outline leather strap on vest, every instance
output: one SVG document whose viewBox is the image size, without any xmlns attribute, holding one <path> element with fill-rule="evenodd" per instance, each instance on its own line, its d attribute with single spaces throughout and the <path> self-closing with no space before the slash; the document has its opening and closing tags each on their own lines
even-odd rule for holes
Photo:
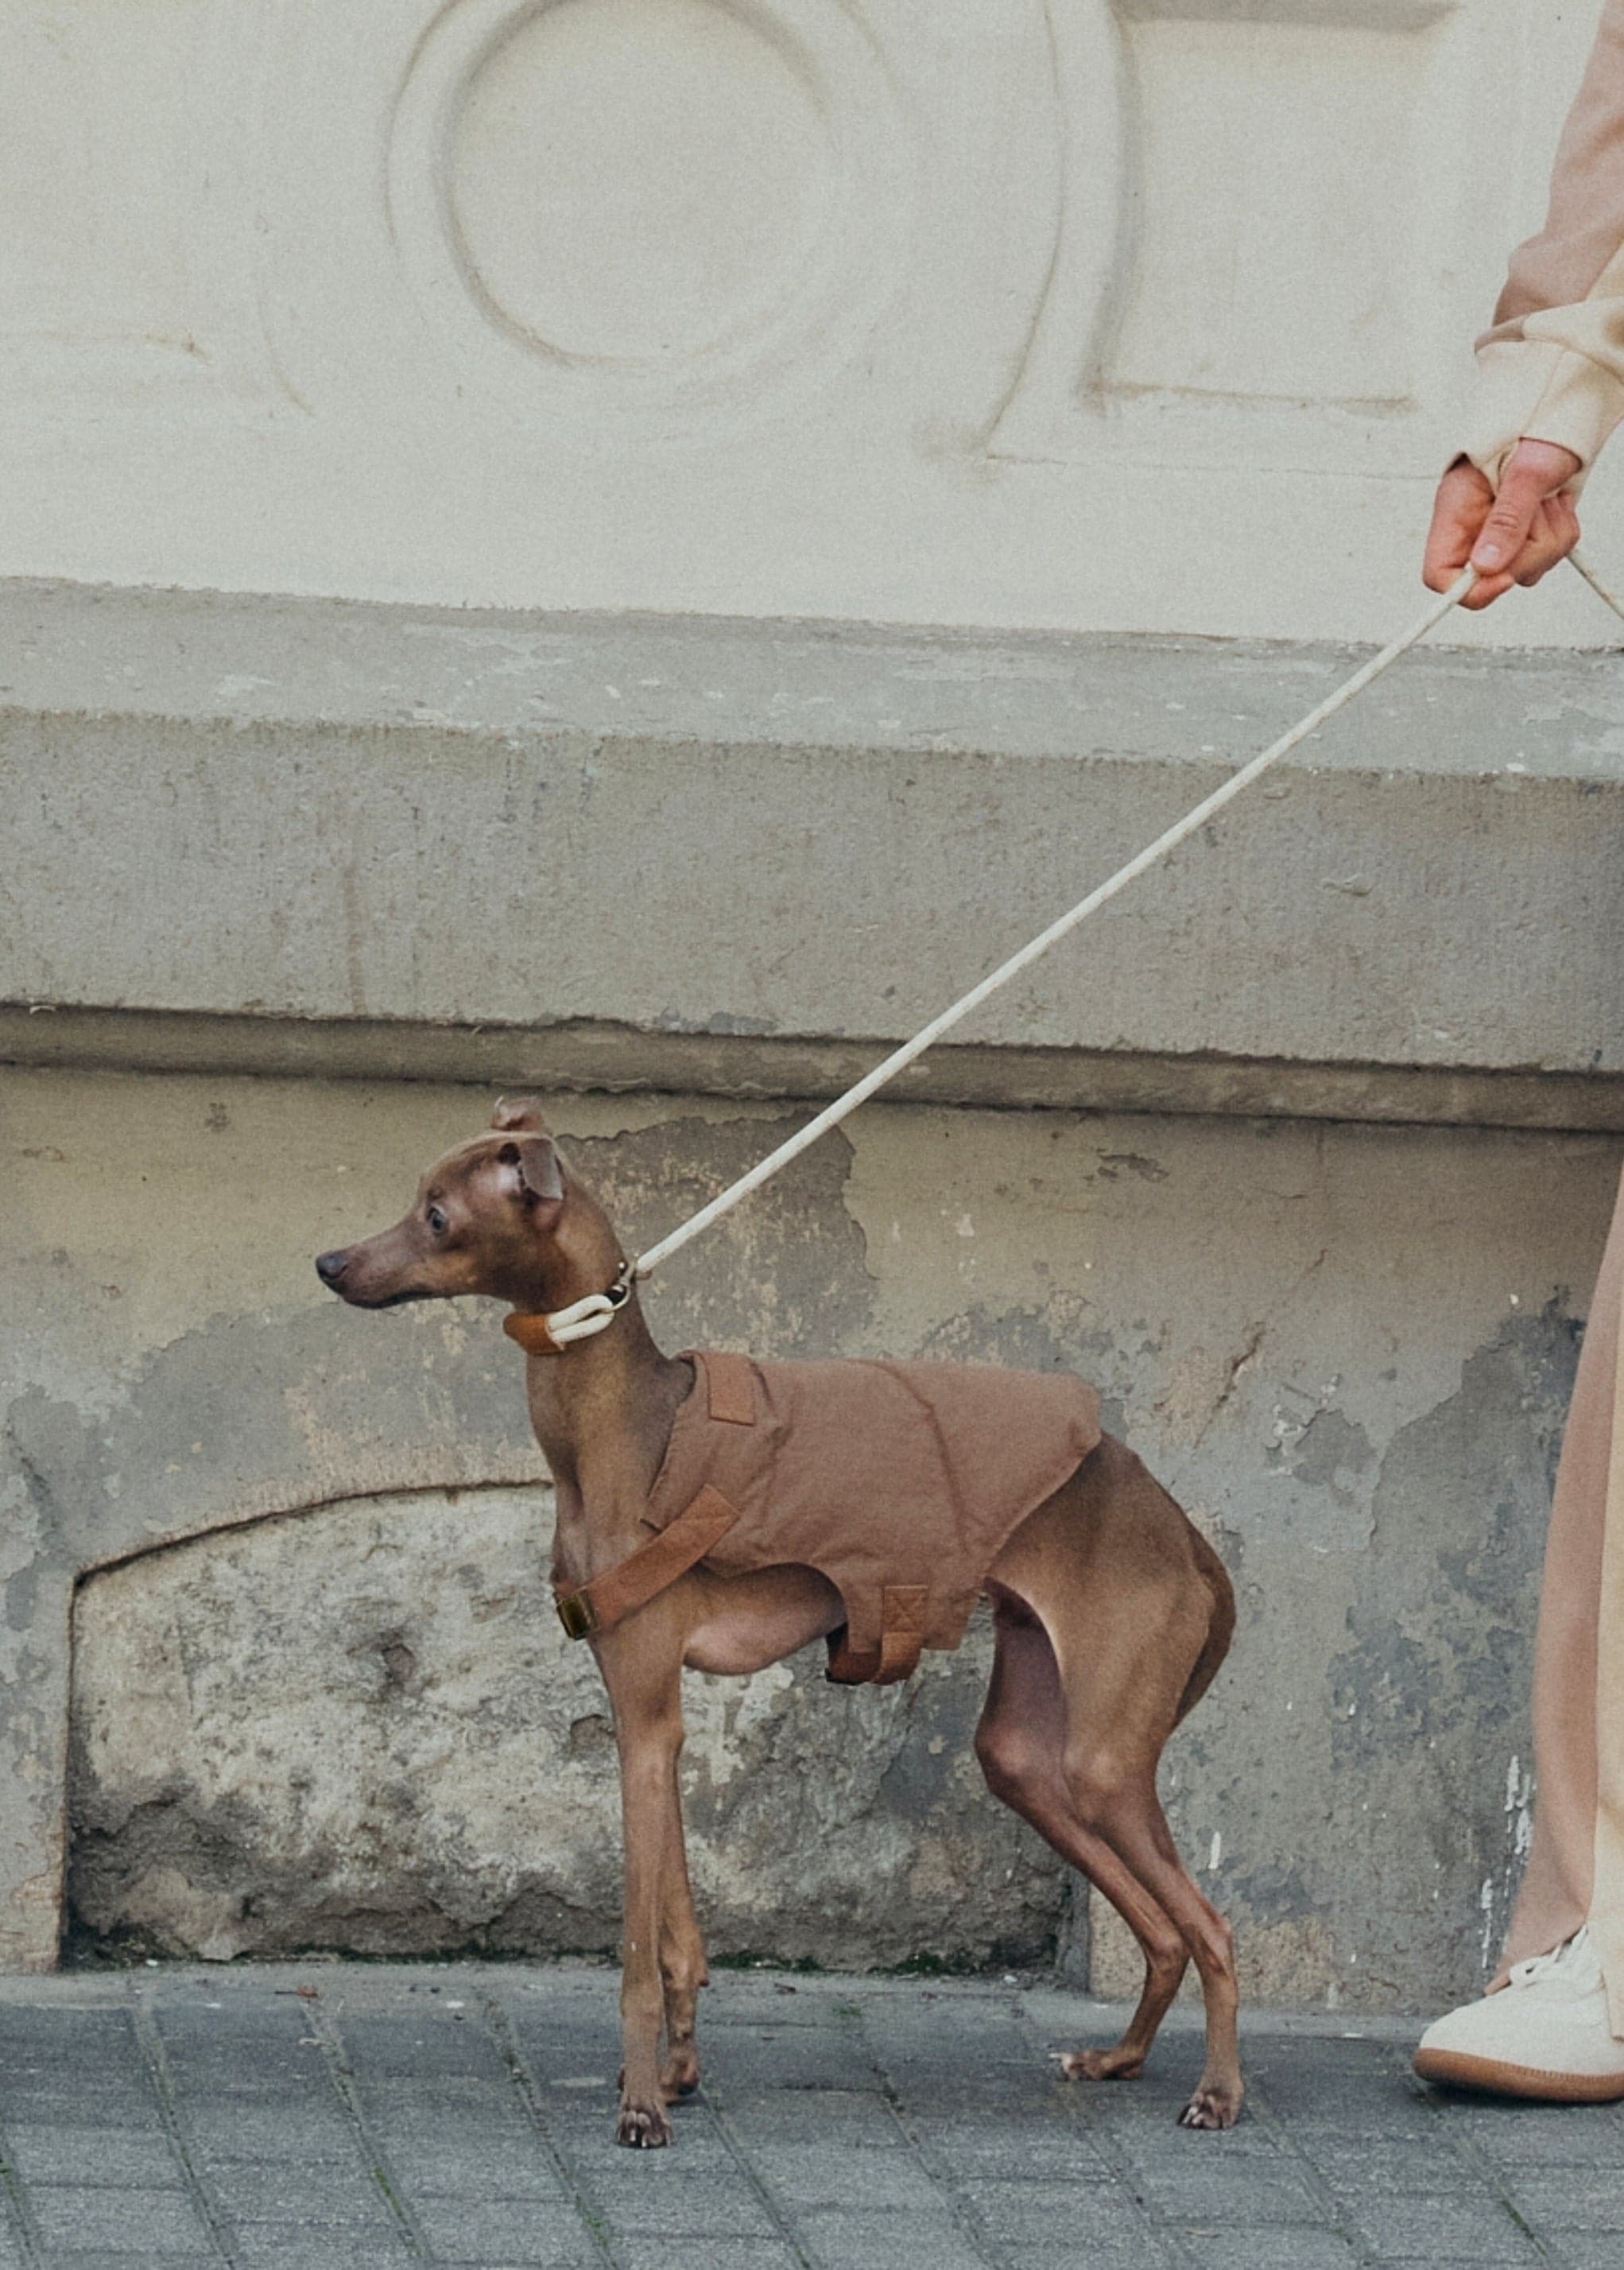
<svg viewBox="0 0 1624 2270">
<path fill-rule="evenodd" d="M 888 1585 L 883 1588 L 881 1642 L 879 1650 L 859 1654 L 850 1649 L 847 1627 L 828 1636 L 829 1658 L 826 1676 L 833 1684 L 891 1684 L 908 1679 L 916 1667 L 922 1649 L 928 1613 L 929 1587 L 922 1585 Z"/>
<path fill-rule="evenodd" d="M 705 1485 L 687 1507 L 649 1542 L 574 1592 L 555 1592 L 556 1609 L 567 1635 L 575 1640 L 607 1632 L 668 1587 L 705 1557 L 739 1517 L 738 1511 L 710 1485 Z"/>
</svg>

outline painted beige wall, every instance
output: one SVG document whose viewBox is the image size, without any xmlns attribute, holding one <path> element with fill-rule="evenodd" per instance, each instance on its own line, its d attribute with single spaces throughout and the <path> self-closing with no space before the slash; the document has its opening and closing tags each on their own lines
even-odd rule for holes
<svg viewBox="0 0 1624 2270">
<path fill-rule="evenodd" d="M 1595 21 L 1590 0 L 0 0 L 0 575 L 508 606 L 619 608 L 1294 637 L 1386 635 L 1412 612 L 1427 502 L 1509 245 L 1536 222 L 1556 130 Z M 1615 627 L 1566 576 L 1462 635 L 1599 645 Z M 1590 493 L 1602 561 L 1623 477 L 1605 469 Z"/>
</svg>

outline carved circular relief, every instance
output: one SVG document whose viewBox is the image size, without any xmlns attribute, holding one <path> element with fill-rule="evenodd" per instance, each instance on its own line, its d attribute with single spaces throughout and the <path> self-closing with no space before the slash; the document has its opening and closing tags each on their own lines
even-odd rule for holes
<svg viewBox="0 0 1624 2270">
<path fill-rule="evenodd" d="M 397 249 L 465 368 L 545 392 L 591 418 L 725 401 L 853 347 L 894 286 L 912 200 L 909 142 L 871 41 L 844 8 L 818 0 L 450 0 L 420 42 L 396 110 L 389 153 L 389 212 Z"/>
<path fill-rule="evenodd" d="M 695 355 L 767 319 L 792 293 L 831 210 L 834 155 L 827 126 L 801 59 L 744 18 L 705 0 L 562 0 L 525 18 L 488 52 L 467 84 L 447 152 L 449 209 L 471 277 L 521 337 L 564 357 L 629 360 Z"/>
</svg>

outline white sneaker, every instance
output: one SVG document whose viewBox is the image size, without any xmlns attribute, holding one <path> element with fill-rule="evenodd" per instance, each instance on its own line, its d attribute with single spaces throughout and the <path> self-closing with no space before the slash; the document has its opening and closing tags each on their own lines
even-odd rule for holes
<svg viewBox="0 0 1624 2270">
<path fill-rule="evenodd" d="M 1513 1966 L 1506 1987 L 1447 2014 L 1426 2030 L 1413 2057 L 1414 2070 L 1427 2081 L 1550 2102 L 1600 2103 L 1624 2098 L 1624 2042 L 1613 2037 L 1600 1965 L 1585 1928 L 1556 1949 Z"/>
</svg>

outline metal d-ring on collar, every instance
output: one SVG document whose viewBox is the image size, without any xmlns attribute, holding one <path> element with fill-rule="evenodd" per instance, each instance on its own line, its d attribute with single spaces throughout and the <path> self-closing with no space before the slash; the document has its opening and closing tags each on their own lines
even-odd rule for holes
<svg viewBox="0 0 1624 2270">
<path fill-rule="evenodd" d="M 557 1347 L 563 1348 L 603 1332 L 629 1301 L 637 1275 L 636 1262 L 626 1260 L 605 1292 L 590 1294 L 545 1317 L 546 1328 Z"/>
</svg>

